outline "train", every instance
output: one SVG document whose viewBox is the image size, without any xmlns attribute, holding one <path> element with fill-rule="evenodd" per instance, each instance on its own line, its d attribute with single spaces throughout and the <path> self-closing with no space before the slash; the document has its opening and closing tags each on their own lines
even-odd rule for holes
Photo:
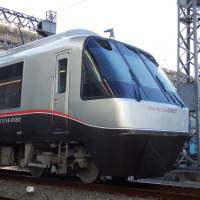
<svg viewBox="0 0 200 200">
<path fill-rule="evenodd" d="M 94 32 L 82 29 L 73 29 L 14 48 L 0 53 L 0 166 L 16 166 L 20 169 L 29 169 L 31 174 L 38 177 L 46 172 L 60 174 L 69 174 L 79 177 L 83 182 L 90 183 L 94 181 L 99 177 L 126 178 L 132 176 L 137 179 L 142 178 L 161 176 L 166 172 L 171 169 L 185 143 L 189 136 L 189 125 L 188 109 L 185 105 L 153 56 L 140 48 L 109 38 L 105 38 Z"/>
</svg>

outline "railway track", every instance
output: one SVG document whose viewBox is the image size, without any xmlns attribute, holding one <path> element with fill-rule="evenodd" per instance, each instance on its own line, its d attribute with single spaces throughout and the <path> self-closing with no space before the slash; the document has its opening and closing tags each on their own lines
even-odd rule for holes
<svg viewBox="0 0 200 200">
<path fill-rule="evenodd" d="M 6 196 L 1 196 L 0 194 L 0 200 L 17 200 L 17 199 L 12 197 Z"/>
<path fill-rule="evenodd" d="M 49 185 L 57 187 L 69 187 L 87 191 L 93 191 L 105 193 L 116 194 L 122 194 L 134 197 L 145 197 L 163 200 L 168 200 L 166 199 L 173 200 L 195 200 L 200 199 L 200 188 L 198 188 L 187 186 L 181 186 L 169 185 L 150 183 L 132 182 L 128 182 L 121 184 L 114 184 L 108 180 L 105 184 L 101 181 L 97 183 L 90 184 L 86 184 L 76 180 L 66 180 L 64 176 L 60 177 L 58 176 L 51 178 L 46 177 L 40 178 L 35 178 L 30 176 L 24 175 L 8 174 L 4 174 L 0 173 L 0 179 L 4 179 L 12 181 L 26 182 L 30 184 L 30 183 L 38 185 Z M 14 200 L 14 198 L 4 197 L 0 198 L 1 199 Z"/>
</svg>

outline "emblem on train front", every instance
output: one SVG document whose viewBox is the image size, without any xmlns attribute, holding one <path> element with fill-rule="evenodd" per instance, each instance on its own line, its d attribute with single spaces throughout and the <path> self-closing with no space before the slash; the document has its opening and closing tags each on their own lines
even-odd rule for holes
<svg viewBox="0 0 200 200">
<path fill-rule="evenodd" d="M 172 113 L 173 113 L 173 114 L 177 112 L 177 109 L 173 108 L 168 108 L 170 107 L 166 108 L 158 107 L 149 106 L 148 109 L 152 111 L 159 112 Z"/>
</svg>

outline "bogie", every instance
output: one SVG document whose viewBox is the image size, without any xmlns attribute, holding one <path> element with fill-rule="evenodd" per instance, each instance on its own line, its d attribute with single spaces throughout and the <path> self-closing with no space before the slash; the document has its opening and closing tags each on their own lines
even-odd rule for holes
<svg viewBox="0 0 200 200">
<path fill-rule="evenodd" d="M 69 172 L 73 172 L 73 174 L 79 176 L 79 172 L 88 171 L 92 170 L 94 173 L 94 164 L 91 165 L 91 158 L 85 148 L 82 144 L 73 142 L 74 143 L 61 143 L 48 144 L 33 144 L 29 143 L 20 145 L 20 148 L 17 148 L 18 152 L 17 153 L 13 147 L 5 146 L 0 147 L 1 153 L 0 162 L 1 166 L 12 166 L 17 164 L 14 161 L 14 154 L 20 154 L 19 161 L 18 169 L 22 168 L 24 169 L 28 169 L 33 176 L 38 177 L 42 176 L 46 170 L 47 171 L 57 174 L 67 174 L 69 170 Z M 80 178 L 84 181 L 88 182 L 88 175 L 87 180 L 81 177 L 85 176 L 83 174 Z M 24 151 L 22 154 L 22 149 Z"/>
</svg>

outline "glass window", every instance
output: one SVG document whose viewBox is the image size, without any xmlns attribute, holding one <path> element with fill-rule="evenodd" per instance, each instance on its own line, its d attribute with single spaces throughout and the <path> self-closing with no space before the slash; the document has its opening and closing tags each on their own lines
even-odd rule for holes
<svg viewBox="0 0 200 200">
<path fill-rule="evenodd" d="M 90 56 L 87 51 L 84 52 L 83 67 L 83 96 L 88 98 L 93 97 L 102 97 L 106 96 L 102 87 L 101 86 L 101 78 L 94 62 Z"/>
<path fill-rule="evenodd" d="M 165 73 L 161 68 L 162 67 L 157 66 L 151 58 L 150 56 L 145 55 L 142 53 L 139 54 L 142 56 L 142 57 L 145 63 L 146 63 L 153 74 L 153 75 L 158 77 L 166 87 L 169 90 L 175 92 L 176 90 L 174 86 L 172 84 L 167 77 Z"/>
<path fill-rule="evenodd" d="M 133 48 L 128 46 L 121 43 L 117 43 L 118 46 L 123 55 L 131 69 L 135 74 L 139 82 L 144 90 L 146 97 L 145 95 L 143 99 L 147 100 L 163 102 L 164 103 L 168 103 L 169 101 L 166 96 L 162 91 L 147 67 L 141 58 L 136 49 Z"/>
<path fill-rule="evenodd" d="M 22 78 L 23 70 L 23 62 L 21 62 L 19 63 L 14 64 L 4 67 L 0 68 L 0 109 L 6 109 L 20 107 L 21 97 Z"/>
<path fill-rule="evenodd" d="M 149 61 L 147 57 L 143 54 L 141 50 L 119 42 L 107 39 L 95 38 L 90 38 L 86 41 L 83 53 L 82 84 L 81 96 L 86 99 L 105 98 L 130 98 L 138 100 L 145 100 L 179 105 L 180 98 L 175 93 L 171 94 L 168 94 L 162 84 L 162 81 L 166 83 L 172 92 L 173 87 L 169 85 L 168 81 L 162 74 L 154 61 Z M 157 79 L 154 74 L 153 69 L 159 75 L 160 79 Z M 148 67 L 151 63 L 152 66 Z"/>
<path fill-rule="evenodd" d="M 67 70 L 67 58 L 62 58 L 64 59 L 60 59 L 58 62 L 58 93 L 64 93 L 66 90 L 66 86 Z"/>
<path fill-rule="evenodd" d="M 111 41 L 100 39 L 89 39 L 86 44 L 84 52 L 83 60 L 82 87 L 83 90 L 81 95 L 85 98 L 100 97 L 98 98 L 113 97 L 117 97 L 136 98 L 135 93 L 136 87 L 136 83 L 133 81 L 128 68 L 125 62 L 120 53 L 116 47 Z"/>
<path fill-rule="evenodd" d="M 182 101 L 177 93 L 176 89 L 167 77 L 165 73 L 162 69 L 162 68 L 157 65 L 154 60 L 150 55 L 145 54 L 141 52 L 140 54 L 146 64 L 151 71 L 151 72 L 155 78 L 160 84 L 160 86 L 164 89 L 166 94 L 170 100 L 171 102 L 175 103 L 175 104 L 180 106 L 184 106 L 184 105 L 183 101 Z"/>
</svg>

